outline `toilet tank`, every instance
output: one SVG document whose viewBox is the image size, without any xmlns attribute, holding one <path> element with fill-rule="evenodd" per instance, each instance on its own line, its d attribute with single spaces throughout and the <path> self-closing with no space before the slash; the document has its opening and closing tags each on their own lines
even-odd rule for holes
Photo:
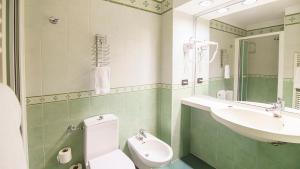
<svg viewBox="0 0 300 169">
<path fill-rule="evenodd" d="M 84 154 L 85 162 L 88 163 L 88 161 L 94 158 L 98 157 L 102 155 L 110 152 L 114 150 L 118 149 L 119 143 L 119 124 L 118 117 L 112 114 L 105 114 L 107 115 L 95 116 L 84 120 Z"/>
</svg>

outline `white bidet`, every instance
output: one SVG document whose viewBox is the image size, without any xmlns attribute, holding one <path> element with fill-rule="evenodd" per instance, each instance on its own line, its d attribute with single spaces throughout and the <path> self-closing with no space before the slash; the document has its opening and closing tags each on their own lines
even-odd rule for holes
<svg viewBox="0 0 300 169">
<path fill-rule="evenodd" d="M 148 169 L 160 167 L 165 165 L 169 163 L 171 160 L 173 156 L 173 152 L 170 146 L 154 136 L 149 133 L 144 132 L 142 136 L 139 134 L 128 139 L 128 145 L 130 152 L 132 156 L 132 159 L 136 166 L 140 169 Z"/>
</svg>

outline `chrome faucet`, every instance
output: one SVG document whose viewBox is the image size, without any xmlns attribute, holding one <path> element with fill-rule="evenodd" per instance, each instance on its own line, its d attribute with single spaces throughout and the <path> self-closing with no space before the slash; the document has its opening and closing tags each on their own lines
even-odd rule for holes
<svg viewBox="0 0 300 169">
<path fill-rule="evenodd" d="M 266 111 L 271 112 L 269 111 L 273 112 L 273 116 L 279 118 L 282 116 L 281 113 L 283 111 L 284 111 L 285 106 L 284 102 L 282 98 L 277 98 L 277 102 L 272 104 L 274 105 L 273 106 L 269 108 L 266 108 Z"/>
<path fill-rule="evenodd" d="M 145 137 L 146 139 L 147 137 L 144 129 L 139 129 L 139 130 L 136 136 L 137 140 L 142 141 L 143 142 Z"/>
<path fill-rule="evenodd" d="M 143 129 L 140 129 L 139 132 L 139 134 L 145 138 L 147 138 L 146 133 L 147 132 Z"/>
</svg>

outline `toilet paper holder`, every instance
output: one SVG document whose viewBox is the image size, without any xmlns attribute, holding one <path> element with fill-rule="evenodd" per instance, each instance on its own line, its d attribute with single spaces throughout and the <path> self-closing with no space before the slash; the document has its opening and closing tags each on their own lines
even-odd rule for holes
<svg viewBox="0 0 300 169">
<path fill-rule="evenodd" d="M 81 126 L 76 126 L 72 124 L 70 124 L 67 128 L 67 132 L 70 133 L 77 132 L 75 131 L 83 130 L 83 126 L 79 125 Z"/>
</svg>

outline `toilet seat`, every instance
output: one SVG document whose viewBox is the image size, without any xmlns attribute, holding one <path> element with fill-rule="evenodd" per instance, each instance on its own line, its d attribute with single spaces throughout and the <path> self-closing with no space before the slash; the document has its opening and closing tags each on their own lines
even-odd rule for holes
<svg viewBox="0 0 300 169">
<path fill-rule="evenodd" d="M 115 150 L 111 152 L 93 159 L 88 161 L 90 169 L 135 169 L 135 165 L 133 163 L 122 151 L 118 150 Z"/>
</svg>

